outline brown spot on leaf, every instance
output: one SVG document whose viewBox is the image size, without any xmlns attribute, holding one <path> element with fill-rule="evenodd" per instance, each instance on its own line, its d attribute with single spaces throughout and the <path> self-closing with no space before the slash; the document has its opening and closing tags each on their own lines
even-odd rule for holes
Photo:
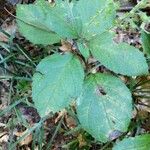
<svg viewBox="0 0 150 150">
<path fill-rule="evenodd" d="M 96 94 L 100 96 L 103 96 L 107 94 L 104 89 L 103 87 L 99 86 L 97 86 L 96 89 Z"/>
</svg>

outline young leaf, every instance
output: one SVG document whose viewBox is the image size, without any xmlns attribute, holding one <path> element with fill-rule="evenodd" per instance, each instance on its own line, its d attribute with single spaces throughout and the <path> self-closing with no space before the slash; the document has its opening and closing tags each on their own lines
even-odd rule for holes
<svg viewBox="0 0 150 150">
<path fill-rule="evenodd" d="M 98 60 L 105 66 L 109 69 L 117 73 L 119 73 L 125 75 L 134 76 L 146 74 L 148 73 L 148 66 L 145 59 L 144 54 L 134 47 L 129 45 L 125 43 L 116 44 L 113 40 L 113 36 L 110 33 L 106 32 L 104 33 L 99 35 L 92 40 L 91 40 L 89 45 L 92 55 Z"/>
<path fill-rule="evenodd" d="M 113 150 L 150 150 L 150 134 L 144 134 L 146 135 L 135 136 L 137 137 L 132 137 L 124 139 L 120 142 L 118 142 L 116 146 L 114 146 Z"/>
<path fill-rule="evenodd" d="M 19 29 L 19 30 L 23 35 L 24 36 L 33 43 L 36 44 L 43 44 L 45 45 L 57 43 L 60 41 L 60 37 L 53 32 L 47 25 L 46 27 L 46 21 L 47 16 L 44 11 L 40 6 L 31 4 L 29 5 L 17 5 L 17 11 L 16 9 L 17 15 L 17 21 Z"/>
<path fill-rule="evenodd" d="M 33 100 L 37 109 L 41 116 L 44 116 L 50 112 L 55 112 L 59 111 L 63 109 L 69 105 L 71 101 L 78 97 L 81 91 L 84 77 L 84 71 L 82 66 L 79 60 L 73 55 L 69 53 L 64 55 L 55 54 L 51 56 L 45 58 L 41 61 L 37 67 L 36 72 L 33 77 L 32 92 L 32 94 Z"/>
<path fill-rule="evenodd" d="M 90 52 L 88 46 L 86 46 L 86 44 L 78 42 L 77 45 L 80 52 L 86 60 L 87 59 L 90 57 Z"/>
<path fill-rule="evenodd" d="M 150 32 L 149 34 L 143 31 L 142 30 L 141 36 L 142 44 L 145 52 L 148 56 L 149 58 L 150 56 Z"/>
<path fill-rule="evenodd" d="M 78 17 L 79 17 L 82 23 L 82 31 L 81 36 L 87 39 L 87 40 L 91 39 L 94 36 L 104 32 L 105 31 L 109 29 L 113 26 L 116 15 L 115 6 L 113 1 L 111 0 L 81 0 L 79 1 L 78 1 L 75 7 L 76 12 L 79 12 L 75 15 Z"/>
<path fill-rule="evenodd" d="M 121 80 L 113 76 L 105 74 L 95 74 L 87 77 L 84 84 L 82 93 L 78 100 L 77 112 L 79 120 L 83 128 L 87 131 L 95 138 L 100 141 L 105 142 L 106 142 L 115 138 L 117 138 L 122 132 L 126 132 L 129 124 L 130 122 L 132 111 L 132 101 L 131 94 L 129 90 Z M 114 137 L 114 135 L 117 136 L 117 137 Z"/>
</svg>

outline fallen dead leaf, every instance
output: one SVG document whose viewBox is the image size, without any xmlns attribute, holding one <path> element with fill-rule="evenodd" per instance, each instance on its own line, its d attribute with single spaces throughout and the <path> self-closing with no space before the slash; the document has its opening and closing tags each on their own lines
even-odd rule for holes
<svg viewBox="0 0 150 150">
<path fill-rule="evenodd" d="M 7 142 L 8 142 L 9 136 L 7 132 L 4 132 L 0 134 L 1 139 L 0 137 L 0 143 Z"/>
<path fill-rule="evenodd" d="M 2 29 L 7 33 L 10 35 L 14 35 L 16 32 L 17 28 L 15 23 L 11 24 L 13 25 L 7 25 L 5 22 L 2 26 Z M 9 37 L 4 34 L 5 33 L 0 32 L 0 41 L 3 42 L 8 42 L 9 38 Z"/>
<path fill-rule="evenodd" d="M 64 52 L 71 51 L 72 49 L 72 47 L 73 43 L 69 41 L 67 41 L 61 40 L 62 47 L 61 45 L 59 48 L 60 50 Z"/>
<path fill-rule="evenodd" d="M 77 125 L 77 124 L 74 118 L 70 116 L 66 115 L 65 118 L 66 124 L 68 128 L 72 129 L 76 127 Z"/>
<path fill-rule="evenodd" d="M 142 119 L 146 119 L 148 116 L 149 115 L 147 111 L 141 110 L 138 111 L 138 116 Z"/>
<path fill-rule="evenodd" d="M 25 118 L 28 122 L 32 127 L 35 123 L 36 123 L 40 121 L 40 117 L 36 109 L 32 107 L 30 107 L 24 104 L 25 103 L 19 103 L 21 104 L 17 105 L 17 107 L 20 111 L 24 119 Z"/>
<path fill-rule="evenodd" d="M 2 123 L 0 123 L 0 127 L 4 128 L 5 126 L 6 128 L 6 124 Z"/>
<path fill-rule="evenodd" d="M 80 135 L 76 138 L 78 138 L 79 146 L 81 149 L 82 147 L 87 145 L 87 143 L 83 137 L 82 134 L 78 134 Z"/>
<path fill-rule="evenodd" d="M 19 143 L 20 146 L 27 145 L 31 143 L 32 139 L 32 134 L 29 135 L 23 140 Z M 21 137 L 22 136 L 26 133 L 28 129 L 23 132 L 15 132 L 14 135 L 18 136 L 16 137 Z"/>
<path fill-rule="evenodd" d="M 7 0 L 10 4 L 15 5 L 19 3 L 21 3 L 22 0 Z"/>
<path fill-rule="evenodd" d="M 66 115 L 67 111 L 65 109 L 61 111 L 58 115 L 55 120 L 55 124 L 56 123 L 60 120 L 62 116 Z"/>
<path fill-rule="evenodd" d="M 146 101 L 142 100 L 142 103 L 137 105 L 138 110 L 141 111 L 149 112 L 150 114 L 150 101 L 148 100 L 144 100 Z"/>
</svg>

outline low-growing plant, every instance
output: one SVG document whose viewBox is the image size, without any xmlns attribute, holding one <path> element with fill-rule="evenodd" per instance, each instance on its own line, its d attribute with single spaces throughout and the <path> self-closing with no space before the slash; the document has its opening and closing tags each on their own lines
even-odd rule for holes
<svg viewBox="0 0 150 150">
<path fill-rule="evenodd" d="M 125 43 L 117 43 L 113 40 L 115 35 L 111 29 L 115 26 L 116 10 L 116 4 L 111 0 L 81 0 L 77 1 L 73 0 L 71 2 L 68 0 L 56 0 L 55 3 L 50 3 L 43 0 L 39 0 L 34 4 L 17 6 L 17 21 L 20 32 L 29 40 L 33 43 L 45 45 L 60 43 L 60 40 L 72 41 L 72 49 L 61 53 L 55 53 L 43 59 L 38 65 L 35 73 L 33 77 L 32 92 L 32 97 L 36 107 L 41 117 L 44 117 L 51 112 L 55 113 L 62 110 L 72 104 L 72 102 L 76 102 L 76 107 L 77 115 L 82 127 L 88 132 L 97 140 L 104 142 L 110 141 L 127 131 L 132 117 L 133 105 L 132 96 L 130 91 L 125 84 L 119 77 L 119 75 L 132 76 L 148 75 L 148 66 L 143 53 L 136 48 Z M 139 137 L 137 137 L 132 141 L 128 139 L 114 147 L 115 150 L 127 148 L 127 150 L 131 148 L 137 150 L 145 143 L 146 145 L 144 150 L 148 150 L 150 147 L 150 135 L 146 135 Z M 108 69 L 94 69 L 99 67 L 104 66 Z M 92 69 L 91 61 L 95 65 Z M 135 147 L 134 142 L 138 144 Z"/>
</svg>

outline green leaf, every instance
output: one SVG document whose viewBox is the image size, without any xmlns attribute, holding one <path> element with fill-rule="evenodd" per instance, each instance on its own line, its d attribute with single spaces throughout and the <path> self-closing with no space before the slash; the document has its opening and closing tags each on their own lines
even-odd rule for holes
<svg viewBox="0 0 150 150">
<path fill-rule="evenodd" d="M 88 46 L 86 44 L 78 42 L 77 45 L 80 52 L 87 61 L 88 57 L 89 59 L 90 53 Z"/>
<path fill-rule="evenodd" d="M 37 3 L 36 4 L 24 5 L 18 5 L 17 8 L 17 16 L 18 20 L 17 20 L 20 32 L 32 42 L 38 44 L 49 44 L 57 43 L 59 39 L 59 37 L 54 33 L 57 33 L 60 37 L 65 38 L 75 39 L 79 37 L 85 38 L 88 40 L 92 38 L 92 37 L 105 31 L 110 29 L 113 26 L 116 14 L 114 2 L 111 0 L 100 0 L 102 1 L 97 0 L 89 1 L 83 0 L 76 2 L 69 2 L 69 0 L 56 0 L 55 6 L 47 2 L 41 1 L 37 1 Z M 33 36 L 36 35 L 37 33 L 37 36 Z"/>
<path fill-rule="evenodd" d="M 75 18 L 72 10 L 74 6 L 74 4 L 67 1 L 63 1 L 57 2 L 54 6 L 50 4 L 43 1 L 40 1 L 35 4 L 25 5 L 18 5 L 17 8 L 17 22 L 19 27 L 19 31 L 28 39 L 32 42 L 36 44 L 50 44 L 57 43 L 60 41 L 60 37 L 63 38 L 73 38 L 73 39 L 78 37 L 78 33 L 77 28 L 78 30 L 82 27 L 78 26 L 78 22 L 76 18 Z M 54 34 L 57 33 L 58 35 Z"/>
<path fill-rule="evenodd" d="M 145 52 L 148 56 L 149 58 L 150 56 L 150 33 L 146 33 L 145 31 L 142 31 L 141 36 L 142 44 Z"/>
<path fill-rule="evenodd" d="M 118 142 L 116 146 L 114 146 L 113 150 L 150 150 L 150 134 L 144 134 L 146 135 L 135 136 L 137 137 L 132 137 L 124 139 L 120 142 Z"/>
<path fill-rule="evenodd" d="M 16 9 L 17 15 L 17 21 L 19 29 L 19 30 L 23 35 L 24 36 L 33 43 L 36 44 L 43 44 L 45 45 L 57 43 L 60 41 L 60 37 L 53 32 L 47 25 L 46 27 L 46 20 L 47 16 L 44 11 L 40 6 L 31 4 L 29 5 L 17 5 L 17 11 Z"/>
<path fill-rule="evenodd" d="M 42 60 L 37 67 L 36 72 L 33 77 L 32 92 L 32 94 L 33 100 L 37 109 L 41 116 L 44 116 L 50 112 L 56 112 L 61 110 L 68 106 L 72 100 L 76 99 L 79 95 L 81 91 L 84 78 L 84 71 L 82 66 L 78 58 L 73 55 L 69 53 L 64 55 L 55 54 L 47 57 Z"/>
<path fill-rule="evenodd" d="M 77 12 L 75 16 L 79 17 L 82 23 L 82 30 L 81 37 L 83 37 L 87 39 L 88 40 L 92 38 L 94 36 L 104 32 L 105 31 L 110 29 L 114 24 L 115 19 L 116 15 L 116 12 L 114 2 L 111 0 L 82 0 L 78 1 L 75 7 L 76 12 Z"/>
<path fill-rule="evenodd" d="M 77 112 L 79 120 L 83 128 L 99 141 L 106 142 L 115 138 L 117 137 L 113 137 L 117 132 L 118 136 L 123 132 L 126 132 L 131 119 L 132 111 L 132 101 L 131 94 L 129 90 L 121 80 L 113 76 L 105 74 L 95 74 L 87 77 L 84 84 L 82 93 L 78 100 Z"/>
<path fill-rule="evenodd" d="M 73 12 L 74 7 L 74 3 L 70 2 L 67 0 L 63 1 L 61 0 L 57 0 L 55 5 L 49 11 L 46 22 L 50 28 L 58 34 L 63 38 L 69 38 L 74 39 L 78 37 L 78 30 L 80 30 L 81 26 L 79 26 L 78 21 L 79 20 L 75 17 L 74 16 L 74 10 Z"/>
<path fill-rule="evenodd" d="M 134 76 L 146 74 L 148 73 L 148 66 L 145 59 L 144 54 L 134 47 L 129 45 L 130 44 L 123 43 L 117 44 L 113 41 L 113 37 L 110 33 L 106 32 L 100 35 L 99 35 L 92 40 L 90 41 L 89 45 L 92 55 L 98 60 L 105 66 L 109 69 L 117 73 L 119 73 L 125 75 Z"/>
</svg>

